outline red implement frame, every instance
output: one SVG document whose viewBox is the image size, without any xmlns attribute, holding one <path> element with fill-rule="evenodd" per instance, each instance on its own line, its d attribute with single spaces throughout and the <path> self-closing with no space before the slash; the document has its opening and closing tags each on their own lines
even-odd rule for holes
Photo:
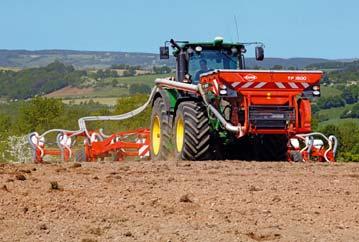
<svg viewBox="0 0 359 242">
<path fill-rule="evenodd" d="M 299 133 L 306 133 L 311 132 L 311 109 L 309 100 L 303 98 L 299 104 L 296 97 L 316 84 L 319 88 L 319 82 L 323 74 L 321 71 L 272 71 L 250 70 L 218 70 L 201 76 L 201 84 L 206 87 L 205 92 L 211 92 L 218 96 L 222 85 L 234 90 L 239 94 L 234 102 L 238 105 L 238 109 L 245 110 L 245 121 L 243 125 L 246 134 L 289 134 L 293 135 Z M 295 122 L 291 123 L 287 129 L 264 129 L 258 130 L 253 127 L 249 120 L 249 106 L 262 105 L 281 106 L 286 105 L 295 109 Z M 238 125 L 234 123 L 233 125 Z"/>
<path fill-rule="evenodd" d="M 283 134 L 287 135 L 289 139 L 303 134 L 307 134 L 311 132 L 311 107 L 310 100 L 306 98 L 297 98 L 301 95 L 307 93 L 313 97 L 315 91 L 320 92 L 320 88 L 319 83 L 323 75 L 322 71 L 285 71 L 251 70 L 217 70 L 212 72 L 202 75 L 200 80 L 205 93 L 212 93 L 216 96 L 220 96 L 222 90 L 226 94 L 233 90 L 236 95 L 228 95 L 226 100 L 231 103 L 232 109 L 231 124 L 236 126 L 239 124 L 238 115 L 239 110 L 244 111 L 244 123 L 240 124 L 243 130 L 243 135 L 248 134 Z M 257 129 L 251 122 L 249 115 L 251 107 L 283 107 L 285 106 L 294 111 L 290 121 L 285 128 L 278 129 L 266 128 Z M 291 152 L 295 151 L 299 152 L 304 161 L 314 160 L 321 161 L 335 161 L 335 153 L 337 141 L 335 137 L 329 139 L 324 137 L 327 141 L 327 145 L 317 146 L 311 144 L 310 149 L 301 136 L 301 142 L 306 144 L 295 148 L 288 143 L 288 159 L 291 160 L 290 156 Z"/>
<path fill-rule="evenodd" d="M 63 161 L 69 161 L 73 156 L 73 144 L 71 139 L 82 136 L 85 137 L 84 141 L 85 161 L 95 161 L 98 159 L 102 159 L 106 157 L 111 157 L 116 161 L 124 160 L 127 157 L 131 157 L 149 158 L 150 133 L 149 129 L 138 129 L 136 130 L 123 132 L 119 132 L 107 137 L 104 137 L 97 132 L 92 131 L 88 132 L 90 136 L 88 138 L 85 132 L 77 133 L 61 133 L 62 137 L 66 137 L 66 140 L 57 138 L 57 144 L 58 148 L 51 148 L 46 146 L 45 139 L 41 137 L 36 133 L 30 133 L 29 140 L 34 152 L 33 158 L 36 163 L 42 163 L 45 156 L 61 156 Z"/>
</svg>

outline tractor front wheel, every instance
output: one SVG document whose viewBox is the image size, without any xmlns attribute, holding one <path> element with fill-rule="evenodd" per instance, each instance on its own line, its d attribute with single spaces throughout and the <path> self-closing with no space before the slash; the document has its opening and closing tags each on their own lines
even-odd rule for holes
<svg viewBox="0 0 359 242">
<path fill-rule="evenodd" d="M 180 103 L 177 109 L 176 114 L 173 132 L 174 130 L 175 150 L 176 158 L 182 160 L 206 160 L 210 158 L 210 130 L 206 108 L 204 106 L 201 102 L 191 101 L 187 101 Z"/>
<path fill-rule="evenodd" d="M 161 98 L 157 98 L 154 103 L 152 110 L 150 131 L 151 139 L 150 151 L 152 160 L 166 160 L 170 152 L 171 143 L 170 137 L 171 131 L 170 122 L 171 124 L 171 119 L 169 114 L 167 114 L 163 100 Z"/>
</svg>

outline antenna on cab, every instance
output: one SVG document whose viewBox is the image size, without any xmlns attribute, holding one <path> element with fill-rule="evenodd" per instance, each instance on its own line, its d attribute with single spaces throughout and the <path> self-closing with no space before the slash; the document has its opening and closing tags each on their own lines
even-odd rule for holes
<svg viewBox="0 0 359 242">
<path fill-rule="evenodd" d="M 236 15 L 234 15 L 234 20 L 236 28 L 237 39 L 239 43 L 239 33 L 237 19 Z"/>
</svg>

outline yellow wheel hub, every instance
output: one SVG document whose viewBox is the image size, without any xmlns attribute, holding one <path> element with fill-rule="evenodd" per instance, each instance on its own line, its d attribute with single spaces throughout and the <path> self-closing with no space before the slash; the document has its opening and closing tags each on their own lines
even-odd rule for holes
<svg viewBox="0 0 359 242">
<path fill-rule="evenodd" d="M 182 117 L 180 117 L 177 119 L 176 128 L 176 147 L 178 152 L 181 152 L 183 148 L 184 140 L 184 123 Z"/>
<path fill-rule="evenodd" d="M 151 129 L 152 133 L 151 136 L 152 146 L 154 154 L 154 155 L 158 155 L 158 154 L 160 150 L 161 136 L 161 132 L 160 121 L 158 116 L 155 116 L 153 122 Z"/>
</svg>

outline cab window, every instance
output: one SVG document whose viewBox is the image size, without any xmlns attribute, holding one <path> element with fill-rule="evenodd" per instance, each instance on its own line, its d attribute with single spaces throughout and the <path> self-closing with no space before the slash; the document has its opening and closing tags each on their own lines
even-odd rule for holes
<svg viewBox="0 0 359 242">
<path fill-rule="evenodd" d="M 200 75 L 204 73 L 212 71 L 216 69 L 238 69 L 238 55 L 234 54 L 230 54 L 227 50 L 203 50 L 199 53 L 194 53 L 190 56 L 189 61 L 189 70 L 188 68 L 189 73 L 192 77 L 192 82 L 196 84 L 199 80 Z"/>
</svg>

